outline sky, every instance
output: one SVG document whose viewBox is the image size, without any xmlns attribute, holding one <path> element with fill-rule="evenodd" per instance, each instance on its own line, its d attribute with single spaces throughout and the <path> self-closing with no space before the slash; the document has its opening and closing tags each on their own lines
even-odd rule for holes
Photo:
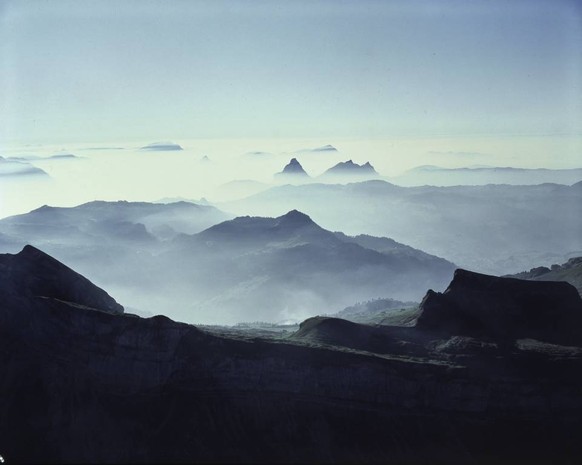
<svg viewBox="0 0 582 465">
<path fill-rule="evenodd" d="M 60 1 L 0 0 L 0 144 L 97 142 L 119 140 L 143 140 L 341 137 L 367 139 L 407 136 L 414 137 L 485 135 L 502 136 L 522 135 L 545 136 L 581 134 L 582 119 L 582 2 L 560 0 L 496 1 L 252 1 Z"/>
</svg>

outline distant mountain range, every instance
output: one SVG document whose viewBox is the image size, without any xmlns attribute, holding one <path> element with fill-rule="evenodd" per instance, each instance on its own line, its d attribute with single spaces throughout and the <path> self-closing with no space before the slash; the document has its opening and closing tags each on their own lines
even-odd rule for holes
<svg viewBox="0 0 582 465">
<path fill-rule="evenodd" d="M 349 234 L 366 234 L 389 237 L 435 255 L 444 257 L 464 267 L 486 273 L 501 274 L 513 273 L 536 266 L 540 263 L 558 263 L 582 254 L 582 235 L 580 231 L 580 219 L 582 200 L 582 182 L 571 186 L 552 184 L 529 186 L 490 185 L 482 186 L 432 187 L 402 187 L 380 180 L 345 184 L 311 184 L 274 187 L 246 199 L 222 204 L 221 208 L 240 214 L 272 216 L 296 208 L 315 218 L 326 228 L 343 231 Z"/>
<path fill-rule="evenodd" d="M 478 166 L 455 168 L 447 168 L 430 165 L 415 167 L 399 176 L 389 178 L 390 181 L 400 185 L 409 186 L 427 185 L 438 186 L 473 185 L 500 184 L 525 185 L 533 185 L 547 183 L 555 183 L 569 185 L 582 180 L 582 168 L 564 169 L 549 169 L 539 168 L 535 169 L 508 167 Z"/>
<path fill-rule="evenodd" d="M 115 293 L 123 304 L 143 311 L 170 314 L 187 321 L 235 323 L 241 321 L 296 321 L 310 315 L 335 311 L 355 302 L 385 296 L 406 300 L 418 300 L 429 286 L 438 289 L 446 284 L 454 268 L 452 263 L 388 239 L 359 236 L 350 237 L 321 228 L 306 215 L 295 210 L 275 218 L 240 217 L 230 221 L 220 222 L 227 215 L 219 210 L 189 203 L 159 204 L 116 202 L 92 202 L 75 208 L 44 207 L 30 213 L 0 220 L 0 247 L 7 251 L 16 251 L 26 242 L 40 247 Z M 194 235 L 206 223 L 218 223 Z"/>
</svg>

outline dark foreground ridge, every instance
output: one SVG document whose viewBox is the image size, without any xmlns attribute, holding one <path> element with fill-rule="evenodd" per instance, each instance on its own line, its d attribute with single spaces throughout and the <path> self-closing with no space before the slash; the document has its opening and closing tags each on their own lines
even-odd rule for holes
<svg viewBox="0 0 582 465">
<path fill-rule="evenodd" d="M 14 255 L 8 254 L 0 254 L 0 296 L 6 300 L 18 299 L 29 304 L 39 299 L 48 299 L 68 304 L 73 304 L 110 313 L 119 314 L 124 313 L 124 308 L 103 290 L 94 285 L 90 281 L 47 254 L 32 246 L 26 245 L 20 253 Z"/>
<path fill-rule="evenodd" d="M 83 278 L 31 246 L 18 254 L 0 256 L 0 401 L 0 453 L 7 462 L 73 462 L 416 463 L 496 463 L 520 460 L 530 463 L 576 463 L 582 456 L 581 427 L 582 347 L 563 346 L 521 336 L 520 330 L 500 339 L 452 329 L 452 320 L 482 297 L 489 305 L 522 312 L 529 308 L 528 293 L 547 296 L 547 335 L 563 331 L 561 307 L 570 303 L 565 315 L 578 311 L 562 284 L 549 288 L 543 283 L 518 283 L 458 271 L 437 312 L 450 302 L 456 304 L 443 325 L 433 329 L 436 318 L 426 298 L 416 327 L 374 327 L 321 317 L 308 320 L 289 338 L 261 338 L 250 335 L 203 330 L 162 317 L 144 319 L 131 315 L 110 313 L 115 301 Z"/>
<path fill-rule="evenodd" d="M 499 339 L 532 338 L 559 344 L 578 345 L 582 343 L 582 299 L 574 286 L 565 282 L 554 282 L 546 281 L 534 282 L 511 278 L 500 278 L 459 269 L 454 272 L 454 278 L 444 293 L 428 292 L 421 304 L 421 312 L 417 324 L 420 329 L 440 330 L 450 333 Z"/>
</svg>

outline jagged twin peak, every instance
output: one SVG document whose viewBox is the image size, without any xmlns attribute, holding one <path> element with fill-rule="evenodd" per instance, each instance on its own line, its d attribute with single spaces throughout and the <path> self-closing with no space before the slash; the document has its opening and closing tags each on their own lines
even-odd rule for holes
<svg viewBox="0 0 582 465">
<path fill-rule="evenodd" d="M 32 246 L 27 245 L 17 254 L 0 254 L 0 300 L 46 298 L 74 304 L 110 313 L 119 314 L 124 313 L 124 308 L 103 290 L 92 283 L 87 279 L 52 257 Z"/>
<path fill-rule="evenodd" d="M 466 335 L 504 339 L 532 338 L 555 343 L 568 345 L 582 343 L 582 299 L 575 288 L 566 282 L 532 281 L 491 276 L 459 269 L 454 272 L 454 278 L 443 294 L 429 290 L 421 304 L 417 327 L 421 329 L 441 331 L 451 334 Z"/>
<path fill-rule="evenodd" d="M 377 171 L 374 168 L 369 162 L 359 165 L 351 160 L 347 160 L 349 161 L 339 163 L 325 171 L 322 176 L 332 176 L 330 175 L 339 176 L 350 176 L 354 175 L 359 176 L 375 177 L 379 175 Z"/>
</svg>

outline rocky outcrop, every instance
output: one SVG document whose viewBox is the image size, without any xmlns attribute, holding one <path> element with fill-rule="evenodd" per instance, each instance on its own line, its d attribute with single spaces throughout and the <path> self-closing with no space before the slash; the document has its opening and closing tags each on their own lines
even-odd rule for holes
<svg viewBox="0 0 582 465">
<path fill-rule="evenodd" d="M 0 254 L 0 295 L 5 299 L 16 299 L 30 301 L 39 298 L 50 299 L 111 313 L 120 314 L 124 311 L 123 307 L 103 290 L 94 285 L 90 281 L 50 256 L 32 246 L 26 245 L 19 254 Z"/>
<path fill-rule="evenodd" d="M 435 330 L 457 335 L 467 335 L 500 339 L 531 338 L 568 345 L 582 343 L 582 300 L 574 287 L 566 282 L 534 282 L 510 278 L 495 277 L 459 269 L 455 273 L 452 281 L 443 294 L 431 290 L 427 293 L 420 306 L 421 312 L 417 324 L 418 329 Z"/>
</svg>

